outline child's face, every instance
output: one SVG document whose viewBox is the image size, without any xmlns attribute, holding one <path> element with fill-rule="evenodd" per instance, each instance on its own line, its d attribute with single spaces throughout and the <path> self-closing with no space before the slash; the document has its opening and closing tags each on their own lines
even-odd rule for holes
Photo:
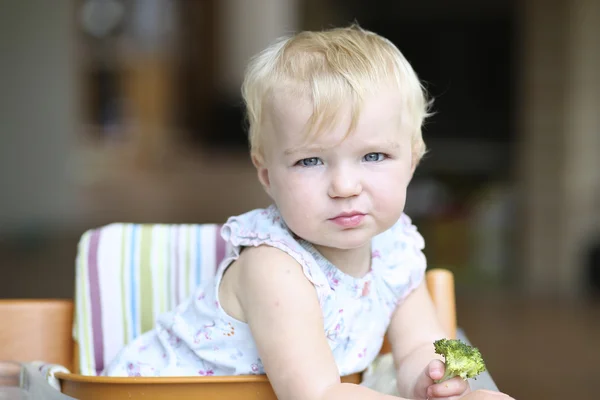
<svg viewBox="0 0 600 400">
<path fill-rule="evenodd" d="M 405 204 L 406 190 L 412 176 L 413 168 L 410 136 L 401 122 L 401 103 L 397 95 L 389 90 L 383 90 L 365 100 L 356 129 L 344 140 L 350 124 L 350 105 L 343 113 L 338 123 L 326 132 L 320 133 L 307 144 L 303 130 L 313 107 L 307 102 L 293 102 L 289 100 L 274 100 L 265 128 L 264 163 L 256 163 L 261 182 L 278 207 L 287 225 L 295 234 L 316 245 L 331 248 L 345 249 L 358 248 L 370 243 L 372 237 L 390 228 L 400 217 Z"/>
</svg>

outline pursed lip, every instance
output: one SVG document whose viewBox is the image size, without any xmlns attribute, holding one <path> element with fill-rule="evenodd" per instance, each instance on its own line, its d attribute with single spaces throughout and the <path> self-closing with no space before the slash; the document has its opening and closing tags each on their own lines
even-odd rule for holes
<svg viewBox="0 0 600 400">
<path fill-rule="evenodd" d="M 349 229 L 357 227 L 362 224 L 363 219 L 364 221 L 365 214 L 357 211 L 351 211 L 345 212 L 339 214 L 335 217 L 331 218 L 329 221 L 345 229 Z"/>
<path fill-rule="evenodd" d="M 332 218 L 330 218 L 331 220 L 339 218 L 348 218 L 360 215 L 364 215 L 366 214 L 358 211 L 350 211 L 348 212 L 344 212 L 339 214 Z"/>
</svg>

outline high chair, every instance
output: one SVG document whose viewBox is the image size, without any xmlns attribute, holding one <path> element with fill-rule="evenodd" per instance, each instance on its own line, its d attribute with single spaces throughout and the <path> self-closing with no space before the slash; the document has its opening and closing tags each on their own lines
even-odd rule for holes
<svg viewBox="0 0 600 400">
<path fill-rule="evenodd" d="M 123 378 L 98 376 L 120 349 L 137 336 L 153 328 L 156 316 L 173 308 L 187 297 L 201 283 L 212 278 L 227 249 L 219 233 L 220 225 L 211 224 L 197 225 L 165 225 L 111 224 L 85 233 L 80 239 L 76 263 L 76 285 L 73 311 L 72 342 L 61 332 L 62 352 L 61 356 L 42 351 L 34 356 L 26 352 L 20 357 L 12 357 L 24 361 L 38 359 L 67 366 L 72 373 L 55 373 L 64 394 L 79 399 L 183 399 L 276 399 L 266 375 L 220 377 L 169 377 L 151 378 L 127 377 Z M 448 270 L 428 270 L 426 277 L 429 290 L 439 316 L 448 337 L 456 337 L 456 321 L 453 276 Z M 69 319 L 71 308 L 55 308 L 55 314 L 45 314 L 64 327 L 65 318 Z M 362 375 L 355 374 L 341 378 L 346 382 L 359 383 Z M 389 344 L 385 340 L 381 353 L 390 352 Z M 64 358 L 73 354 L 71 364 Z M 0 303 L 0 318 L 2 318 L 2 303 Z M 65 339 L 72 347 L 64 345 Z M 0 359 L 6 359 L 0 351 Z M 52 320 L 43 322 L 52 325 Z"/>
</svg>

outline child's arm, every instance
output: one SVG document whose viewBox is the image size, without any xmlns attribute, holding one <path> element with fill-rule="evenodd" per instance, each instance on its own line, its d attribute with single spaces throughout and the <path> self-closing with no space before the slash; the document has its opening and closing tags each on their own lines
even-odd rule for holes
<svg viewBox="0 0 600 400">
<path fill-rule="evenodd" d="M 401 395 L 411 398 L 424 399 L 428 397 L 451 398 L 469 392 L 468 384 L 462 379 L 453 379 L 437 385 L 433 385 L 433 380 L 441 378 L 444 372 L 444 366 L 441 356 L 434 353 L 433 341 L 447 336 L 437 318 L 434 306 L 424 280 L 395 310 L 388 332 L 398 376 L 398 388 Z M 427 394 L 427 389 L 435 391 Z"/>
<path fill-rule="evenodd" d="M 341 383 L 337 367 L 325 336 L 321 310 L 314 287 L 303 274 L 301 266 L 290 256 L 277 249 L 269 247 L 247 248 L 233 266 L 232 285 L 244 319 L 250 326 L 266 372 L 278 398 L 283 400 L 292 399 L 312 400 L 349 399 L 398 399 L 395 397 L 384 395 L 358 385 Z"/>
</svg>

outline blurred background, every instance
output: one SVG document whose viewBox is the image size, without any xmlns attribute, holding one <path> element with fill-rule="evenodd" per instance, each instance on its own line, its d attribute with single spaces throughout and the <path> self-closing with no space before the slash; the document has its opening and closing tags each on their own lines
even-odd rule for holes
<svg viewBox="0 0 600 400">
<path fill-rule="evenodd" d="M 459 324 L 482 351 L 498 387 L 519 399 L 598 399 L 593 380 L 600 351 L 600 147 L 600 0 L 388 0 L 16 0 L 0 0 L 0 298 L 72 298 L 77 240 L 85 230 L 115 221 L 179 223 L 223 222 L 229 216 L 267 205 L 248 156 L 239 88 L 247 59 L 279 36 L 301 29 L 322 29 L 356 22 L 391 39 L 410 61 L 433 97 L 435 113 L 423 131 L 430 150 L 411 183 L 407 211 L 425 237 L 430 266 L 450 268 L 456 273 Z"/>
</svg>

